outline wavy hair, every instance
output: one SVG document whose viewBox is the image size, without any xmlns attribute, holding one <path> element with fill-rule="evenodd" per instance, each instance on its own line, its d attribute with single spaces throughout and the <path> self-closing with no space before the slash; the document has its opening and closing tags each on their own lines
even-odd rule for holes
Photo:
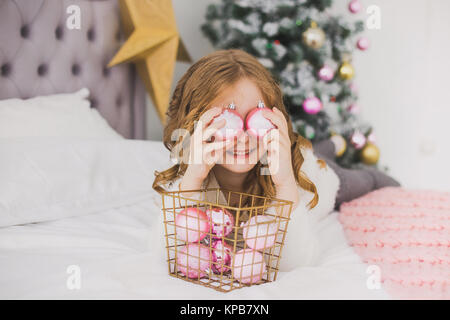
<svg viewBox="0 0 450 320">
<path fill-rule="evenodd" d="M 316 206 L 319 200 L 316 185 L 300 170 L 304 160 L 299 147 L 312 148 L 311 142 L 297 133 L 293 131 L 292 124 L 283 102 L 282 92 L 278 84 L 267 69 L 253 56 L 240 49 L 217 50 L 202 58 L 190 67 L 178 82 L 171 99 L 166 115 L 167 121 L 164 128 L 163 141 L 166 148 L 172 152 L 175 146 L 183 145 L 184 136 L 179 137 L 178 141 L 172 141 L 172 133 L 178 129 L 184 129 L 192 135 L 194 131 L 194 124 L 207 109 L 210 104 L 218 94 L 221 89 L 234 84 L 241 79 L 246 78 L 253 81 L 260 89 L 267 107 L 276 106 L 284 115 L 287 121 L 289 137 L 291 142 L 292 165 L 294 170 L 296 181 L 302 188 L 313 193 L 314 197 L 308 204 L 310 209 Z M 260 175 L 260 169 L 262 165 L 259 160 L 248 174 L 244 184 L 245 193 L 276 197 L 276 188 L 270 175 Z M 185 174 L 188 164 L 181 162 L 161 172 L 155 171 L 155 178 L 153 184 L 153 189 L 159 192 L 166 190 L 161 186 L 172 181 Z"/>
</svg>

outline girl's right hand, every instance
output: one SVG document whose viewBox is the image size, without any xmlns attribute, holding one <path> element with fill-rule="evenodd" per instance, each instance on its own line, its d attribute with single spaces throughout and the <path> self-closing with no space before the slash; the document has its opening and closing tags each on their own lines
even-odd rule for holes
<svg viewBox="0 0 450 320">
<path fill-rule="evenodd" d="M 225 126 L 227 120 L 223 119 L 213 123 L 213 119 L 219 115 L 224 110 L 220 107 L 213 107 L 206 111 L 200 117 L 190 141 L 189 154 L 189 164 L 186 171 L 189 175 L 203 181 L 207 177 L 209 172 L 214 165 L 221 160 L 225 150 L 233 144 L 235 140 L 231 139 L 222 141 L 209 141 L 216 131 Z"/>
</svg>

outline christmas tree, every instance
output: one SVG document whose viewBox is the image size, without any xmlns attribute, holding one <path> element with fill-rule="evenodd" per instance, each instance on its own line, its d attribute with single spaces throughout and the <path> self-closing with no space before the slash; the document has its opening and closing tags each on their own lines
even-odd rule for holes
<svg viewBox="0 0 450 320">
<path fill-rule="evenodd" d="M 332 0 L 222 0 L 222 3 L 209 5 L 206 14 L 206 22 L 201 26 L 201 30 L 217 49 L 239 48 L 255 56 L 273 75 L 279 83 L 284 94 L 284 103 L 290 115 L 295 130 L 313 142 L 331 137 L 336 146 L 336 161 L 344 167 L 357 167 L 361 162 L 375 166 L 379 157 L 379 150 L 375 144 L 373 131 L 371 126 L 358 119 L 357 94 L 353 80 L 355 71 L 352 65 L 352 53 L 356 50 L 367 50 L 369 40 L 359 35 L 364 29 L 364 23 L 358 20 L 350 23 L 344 17 L 333 15 L 331 11 Z M 358 0 L 351 0 L 348 6 L 350 13 L 357 13 L 363 8 Z"/>
</svg>

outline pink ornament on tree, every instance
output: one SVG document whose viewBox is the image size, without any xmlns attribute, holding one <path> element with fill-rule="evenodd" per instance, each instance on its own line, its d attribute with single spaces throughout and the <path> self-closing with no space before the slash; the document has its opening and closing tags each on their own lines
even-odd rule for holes
<svg viewBox="0 0 450 320">
<path fill-rule="evenodd" d="M 304 100 L 303 104 L 303 108 L 306 113 L 311 114 L 316 114 L 320 111 L 321 111 L 323 106 L 321 100 L 316 97 L 312 97 Z"/>
<path fill-rule="evenodd" d="M 362 50 L 363 51 L 367 50 L 369 47 L 370 43 L 368 39 L 364 37 L 360 38 L 357 42 L 357 45 L 358 49 Z"/>
<path fill-rule="evenodd" d="M 349 4 L 349 6 L 348 7 L 350 12 L 354 14 L 358 13 L 362 8 L 362 7 L 361 3 L 357 0 L 352 0 Z"/>
<path fill-rule="evenodd" d="M 325 65 L 319 70 L 318 74 L 319 78 L 324 81 L 328 81 L 332 80 L 334 76 L 334 72 L 332 68 L 326 65 Z"/>
<path fill-rule="evenodd" d="M 370 143 L 375 144 L 376 144 L 376 137 L 374 132 L 372 132 L 368 135 L 367 139 Z"/>
<path fill-rule="evenodd" d="M 351 104 L 351 105 L 347 107 L 347 111 L 353 114 L 357 114 L 361 111 L 360 110 L 359 106 L 355 104 Z"/>
<path fill-rule="evenodd" d="M 357 131 L 355 131 L 351 137 L 351 142 L 353 146 L 357 149 L 361 149 L 366 143 L 366 137 L 361 132 Z"/>
</svg>

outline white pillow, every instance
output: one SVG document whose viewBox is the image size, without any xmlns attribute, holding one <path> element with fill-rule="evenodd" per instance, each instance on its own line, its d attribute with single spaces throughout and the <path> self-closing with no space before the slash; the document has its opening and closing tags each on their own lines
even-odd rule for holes
<svg viewBox="0 0 450 320">
<path fill-rule="evenodd" d="M 118 139 L 102 139 L 32 138 L 30 139 L 4 139 L 0 141 L 0 227 L 53 220 L 89 214 L 133 203 L 149 197 L 161 197 L 152 187 L 155 170 L 165 169 L 172 165 L 169 158 L 169 153 L 160 141 L 153 141 Z"/>
<path fill-rule="evenodd" d="M 111 128 L 105 119 L 99 114 L 97 110 L 90 107 L 90 103 L 87 99 L 89 95 L 89 91 L 86 87 L 74 93 L 62 94 L 57 94 L 45 96 L 40 96 L 25 100 L 19 99 L 14 99 L 0 100 L 0 138 L 46 137 L 57 137 L 108 138 L 118 139 L 124 138 Z"/>
</svg>

